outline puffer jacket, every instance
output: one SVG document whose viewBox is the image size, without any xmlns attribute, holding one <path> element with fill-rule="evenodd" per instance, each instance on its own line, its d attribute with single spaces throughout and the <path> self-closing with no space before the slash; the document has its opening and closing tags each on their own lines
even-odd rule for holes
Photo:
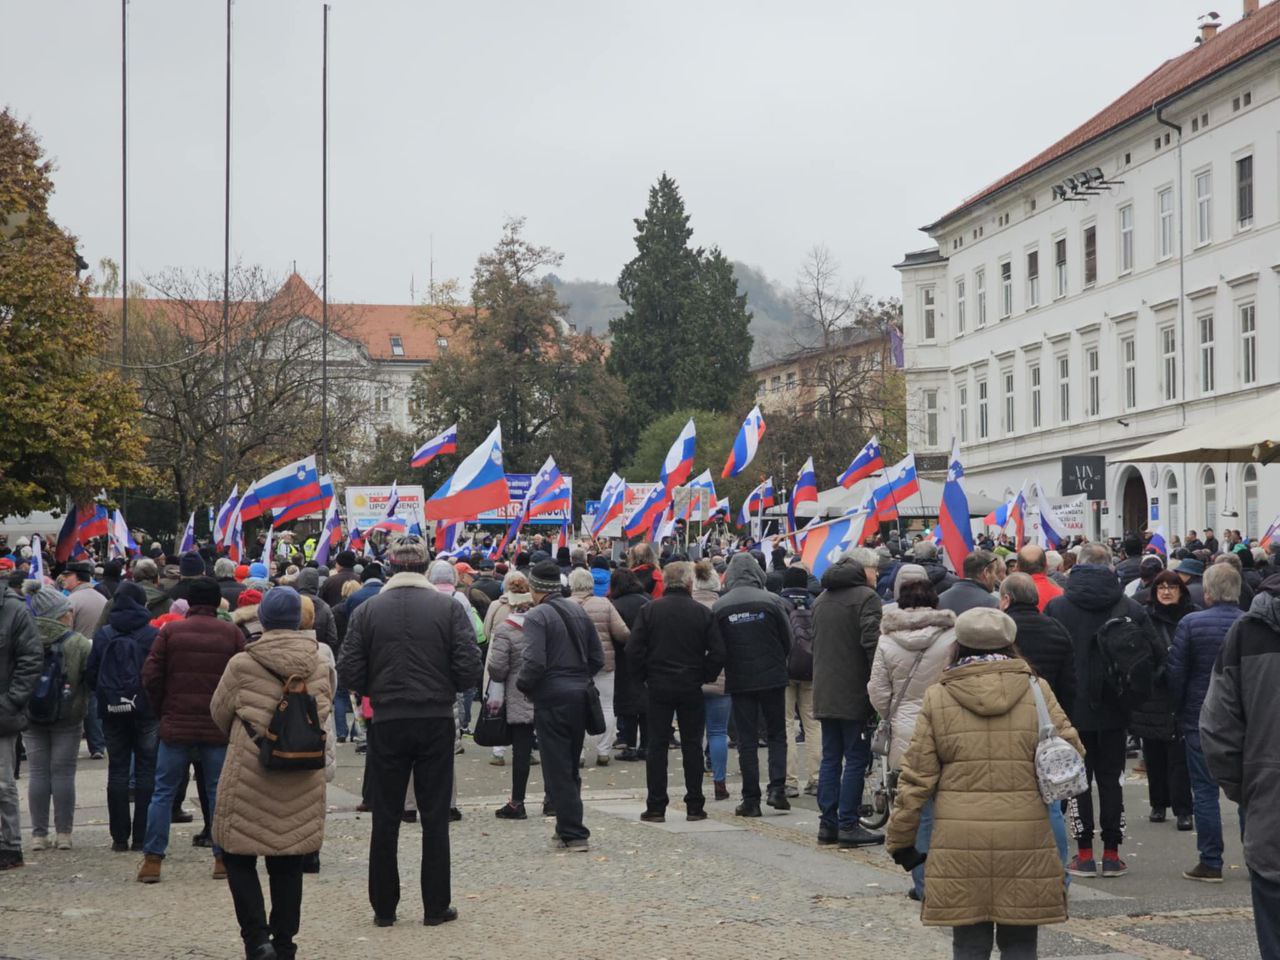
<svg viewBox="0 0 1280 960">
<path fill-rule="evenodd" d="M 233 854 L 290 856 L 318 852 L 323 840 L 326 806 L 325 770 L 280 771 L 266 769 L 260 765 L 258 748 L 245 728 L 246 721 L 259 737 L 267 730 L 282 692 L 282 683 L 273 675 L 302 677 L 317 706 L 320 724 L 325 727 L 331 710 L 333 693 L 330 668 L 310 630 L 269 630 L 229 661 L 208 706 L 213 722 L 230 742 L 219 779 L 212 833 L 214 843 Z"/>
<path fill-rule="evenodd" d="M 857 561 L 846 558 L 826 569 L 821 580 L 825 590 L 814 603 L 814 661 L 813 710 L 815 718 L 866 721 L 871 713 L 868 685 L 871 669 L 881 630 L 882 603 L 872 588 L 867 585 L 864 569 Z"/>
<path fill-rule="evenodd" d="M 1141 706 L 1133 709 L 1128 730 L 1132 735 L 1152 740 L 1171 741 L 1176 737 L 1178 729 L 1175 712 L 1168 687 L 1168 655 L 1178 623 L 1188 614 L 1194 612 L 1196 608 L 1188 601 L 1183 604 L 1172 606 L 1151 601 L 1146 606 L 1155 634 L 1160 655 L 1153 694 Z"/>
<path fill-rule="evenodd" d="M 939 560 L 915 560 L 925 571 L 926 575 L 938 594 L 945 592 L 957 583 L 959 578 L 946 569 L 945 565 Z"/>
<path fill-rule="evenodd" d="M 615 668 L 615 650 L 619 647 L 625 647 L 630 636 L 630 631 L 613 604 L 607 599 L 591 594 L 573 594 L 571 599 L 582 607 L 592 621 L 602 646 L 604 657 L 604 666 L 601 673 L 613 673 Z"/>
<path fill-rule="evenodd" d="M 0 582 L 0 736 L 7 736 L 24 729 L 27 724 L 25 706 L 35 686 L 41 671 L 43 656 L 42 646 L 32 618 L 21 598 Z"/>
<path fill-rule="evenodd" d="M 166 742 L 179 743 L 226 744 L 226 734 L 211 720 L 209 704 L 229 661 L 245 647 L 244 635 L 233 623 L 218 618 L 211 607 L 192 607 L 185 619 L 163 625 L 155 639 L 142 671 L 142 684 L 154 713 L 160 718 L 159 737 Z"/>
<path fill-rule="evenodd" d="M 891 734 L 889 760 L 890 769 L 898 769 L 912 737 L 925 692 L 941 675 L 949 659 L 955 639 L 955 613 L 951 610 L 923 608 L 885 610 L 881 620 L 880 635 L 867 688 L 871 703 L 881 717 L 889 721 Z"/>
<path fill-rule="evenodd" d="M 898 792 L 886 836 L 886 848 L 890 853 L 914 846 L 922 808 L 931 796 L 934 801 L 934 827 L 925 868 L 926 896 L 921 910 L 924 925 L 958 926 L 986 922 L 1020 925 L 1053 924 L 1067 920 L 1066 885 L 1045 805 L 1038 790 L 1034 759 L 1038 738 L 1038 714 L 1030 687 L 1031 669 L 1024 659 L 981 660 L 947 670 L 925 694 L 912 741 L 903 759 Z M 1037 680 L 1057 732 L 1083 754 L 1080 738 L 1044 680 Z"/>
<path fill-rule="evenodd" d="M 515 611 L 509 607 L 502 619 L 494 625 L 488 653 L 487 670 L 490 679 L 503 684 L 506 709 L 506 719 L 509 724 L 533 724 L 535 716 L 535 708 L 528 696 L 517 688 L 514 679 L 519 673 L 528 641 L 523 628 L 525 611 Z"/>
<path fill-rule="evenodd" d="M 1169 696 L 1182 732 L 1194 732 L 1198 730 L 1200 712 L 1211 679 L 1214 666 L 1228 631 L 1243 615 L 1235 603 L 1215 603 L 1206 610 L 1189 614 L 1178 623 L 1168 654 L 1166 673 Z"/>
<path fill-rule="evenodd" d="M 782 688 L 788 684 L 787 660 L 791 641 L 788 603 L 779 596 L 766 591 L 764 573 L 755 559 L 748 553 L 737 553 L 730 561 L 724 579 L 725 591 L 711 608 L 725 649 L 726 690 L 729 694 Z"/>
<path fill-rule="evenodd" d="M 63 702 L 58 721 L 48 726 L 54 729 L 63 730 L 80 726 L 83 722 L 88 703 L 89 686 L 87 681 L 86 668 L 92 645 L 90 640 L 57 620 L 36 616 L 35 625 L 42 647 L 42 656 L 56 641 L 63 640 L 63 659 L 65 680 L 72 692 L 70 703 Z"/>
</svg>

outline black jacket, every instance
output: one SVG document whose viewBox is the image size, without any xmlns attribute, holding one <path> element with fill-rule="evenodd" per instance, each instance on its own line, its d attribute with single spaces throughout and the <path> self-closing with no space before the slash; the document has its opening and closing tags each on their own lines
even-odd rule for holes
<svg viewBox="0 0 1280 960">
<path fill-rule="evenodd" d="M 35 628 L 34 621 L 22 599 L 0 583 L 0 736 L 13 735 L 27 726 L 25 707 L 34 689 L 43 665 L 44 648 Z"/>
<path fill-rule="evenodd" d="M 625 647 L 615 645 L 615 681 L 613 707 L 615 715 L 641 714 L 647 710 L 647 695 L 644 682 L 630 670 Z M 640 613 L 646 606 L 654 601 L 642 590 L 609 598 L 629 629 L 633 629 Z"/>
<path fill-rule="evenodd" d="M 1126 586 L 1131 581 L 1138 578 L 1140 574 L 1141 556 L 1135 556 L 1131 557 L 1127 557 L 1116 565 L 1115 573 L 1122 587 Z"/>
<path fill-rule="evenodd" d="M 246 589 L 243 584 L 231 577 L 229 578 L 219 578 L 217 581 L 222 596 L 228 603 L 230 609 L 234 611 L 236 609 L 239 596 Z"/>
<path fill-rule="evenodd" d="M 948 570 L 940 560 L 915 560 L 924 570 L 930 582 L 934 587 L 936 593 L 940 594 L 947 590 L 958 582 L 958 578 Z"/>
<path fill-rule="evenodd" d="M 107 624 L 98 628 L 93 637 L 93 645 L 86 664 L 85 675 L 89 689 L 98 692 L 99 673 L 103 657 L 109 642 L 122 638 L 132 645 L 135 663 L 139 677 L 158 632 L 157 628 L 151 625 L 150 610 L 122 594 L 114 599 L 108 613 Z M 150 719 L 153 715 L 145 696 L 138 698 L 133 716 Z M 108 719 L 108 703 L 105 696 L 99 695 L 96 701 L 99 718 Z"/>
<path fill-rule="evenodd" d="M 788 685 L 787 657 L 790 649 L 791 637 L 787 601 L 764 589 L 765 576 L 756 560 L 748 553 L 737 553 L 730 561 L 724 579 L 725 592 L 712 607 L 725 650 L 726 693 L 732 694 L 780 688 Z"/>
<path fill-rule="evenodd" d="M 1125 611 L 1147 632 L 1154 651 L 1158 646 L 1153 629 L 1144 609 L 1135 601 L 1124 596 L 1120 583 L 1110 566 L 1098 564 L 1077 564 L 1070 572 L 1064 594 L 1055 598 L 1047 605 L 1045 613 L 1062 624 L 1071 636 L 1075 651 L 1076 677 L 1076 695 L 1067 710 L 1073 725 L 1080 731 L 1122 730 L 1130 723 L 1130 709 L 1121 702 L 1092 703 L 1089 694 L 1096 633 L 1123 603 Z"/>
<path fill-rule="evenodd" d="M 437 591 L 422 574 L 401 573 L 391 577 L 377 594 L 360 604 L 351 612 L 337 665 L 341 685 L 371 698 L 375 721 L 453 717 L 456 692 L 476 687 L 482 676 L 481 654 L 470 616 L 456 600 Z"/>
<path fill-rule="evenodd" d="M 814 603 L 813 711 L 816 719 L 868 720 L 872 710 L 867 688 L 880 633 L 882 602 L 866 581 L 865 571 L 861 564 L 851 559 L 844 559 L 827 569 L 822 579 L 825 590 Z"/>
<path fill-rule="evenodd" d="M 598 634 L 590 618 L 580 605 L 559 597 L 549 597 L 526 613 L 523 626 L 528 643 L 523 654 L 522 666 L 516 681 L 516 687 L 536 704 L 582 702 L 589 680 L 604 667 L 604 652 Z"/>
<path fill-rule="evenodd" d="M 1040 613 L 1036 604 L 1013 603 L 1004 611 L 1017 625 L 1016 643 L 1019 650 L 1040 677 L 1047 681 L 1059 704 L 1070 704 L 1074 701 L 1076 684 L 1074 649 L 1071 636 L 1059 622 Z"/>
<path fill-rule="evenodd" d="M 633 676 L 646 683 L 650 696 L 662 699 L 696 698 L 701 696 L 701 685 L 715 680 L 724 663 L 724 647 L 716 621 L 708 607 L 692 598 L 686 590 L 668 587 L 661 598 L 643 607 L 636 618 L 626 648 L 627 667 Z"/>
<path fill-rule="evenodd" d="M 1185 615 L 1195 611 L 1196 607 L 1189 602 L 1178 606 L 1172 606 L 1151 602 L 1145 605 L 1153 626 L 1159 657 L 1153 695 L 1139 707 L 1132 711 L 1129 729 L 1132 734 L 1146 739 L 1172 741 L 1176 734 L 1174 711 L 1168 688 L 1165 664 L 1176 626 Z"/>
</svg>

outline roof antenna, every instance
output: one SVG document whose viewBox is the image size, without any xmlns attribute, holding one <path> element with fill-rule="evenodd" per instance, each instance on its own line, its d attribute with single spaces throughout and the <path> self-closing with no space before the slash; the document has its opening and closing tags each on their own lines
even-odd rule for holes
<svg viewBox="0 0 1280 960">
<path fill-rule="evenodd" d="M 434 280 L 434 234 L 429 234 L 429 298 L 432 305 L 436 304 L 436 290 Z"/>
</svg>

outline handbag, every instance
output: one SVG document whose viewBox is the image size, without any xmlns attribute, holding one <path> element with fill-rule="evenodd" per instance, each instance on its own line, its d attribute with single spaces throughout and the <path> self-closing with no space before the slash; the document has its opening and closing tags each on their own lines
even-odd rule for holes
<svg viewBox="0 0 1280 960">
<path fill-rule="evenodd" d="M 507 719 L 506 700 L 494 712 L 488 708 L 489 691 L 487 687 L 472 734 L 472 739 L 477 745 L 485 747 L 506 746 L 511 745 L 513 741 Z"/>
<path fill-rule="evenodd" d="M 873 734 L 870 746 L 873 755 L 886 756 L 890 753 L 892 738 L 892 720 L 894 703 L 898 696 L 898 691 L 893 691 L 885 715 L 880 721 Z M 919 651 L 902 688 L 902 695 L 907 690 L 924 655 L 928 648 Z"/>
<path fill-rule="evenodd" d="M 584 695 L 585 715 L 585 733 L 592 736 L 600 736 L 608 730 L 599 693 L 592 678 L 589 677 Z M 552 601 L 549 604 L 563 622 L 569 635 L 575 642 L 583 659 L 584 667 L 589 662 L 585 643 L 574 628 L 569 617 Z"/>
<path fill-rule="evenodd" d="M 1062 801 L 1084 793 L 1089 789 L 1085 762 L 1079 751 L 1059 735 L 1051 719 L 1037 678 L 1033 676 L 1029 680 L 1036 704 L 1039 726 L 1039 736 L 1034 758 L 1038 788 L 1042 798 L 1046 804 Z"/>
</svg>

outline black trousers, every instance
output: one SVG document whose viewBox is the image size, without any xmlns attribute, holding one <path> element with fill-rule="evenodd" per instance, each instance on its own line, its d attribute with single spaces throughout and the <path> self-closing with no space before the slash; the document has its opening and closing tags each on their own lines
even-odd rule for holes
<svg viewBox="0 0 1280 960">
<path fill-rule="evenodd" d="M 372 817 L 369 868 L 369 897 L 376 916 L 394 918 L 401 895 L 397 851 L 405 797 L 411 776 L 423 835 L 420 881 L 425 916 L 439 915 L 449 907 L 451 899 L 451 872 L 449 834 L 449 812 L 453 782 L 454 722 L 453 717 L 374 721 L 369 726 L 367 760 L 368 779 L 373 780 L 369 794 Z"/>
<path fill-rule="evenodd" d="M 732 693 L 732 713 L 738 733 L 738 752 L 742 783 L 742 798 L 759 800 L 761 796 L 758 748 L 754 733 L 758 726 L 758 716 L 762 713 L 764 718 L 768 756 L 768 791 L 780 791 L 785 790 L 787 748 L 785 714 L 785 686 L 774 689 Z"/>
<path fill-rule="evenodd" d="M 648 731 L 644 714 L 627 713 L 625 714 L 617 714 L 617 728 L 618 738 L 628 747 L 645 751 L 648 743 Z"/>
<path fill-rule="evenodd" d="M 1171 741 L 1155 740 L 1147 738 L 1142 739 L 1142 751 L 1147 771 L 1149 799 L 1152 808 L 1172 808 L 1175 816 L 1192 815 L 1192 801 L 1189 776 L 1183 740 L 1180 735 Z"/>
<path fill-rule="evenodd" d="M 586 710 L 584 697 L 580 696 L 568 701 L 537 702 L 535 712 L 535 724 L 539 745 L 546 796 L 554 808 L 556 816 L 556 833 L 564 840 L 588 839 L 591 833 L 583 824 L 583 808 L 581 800 L 581 777 L 578 763 L 585 735 Z"/>
<path fill-rule="evenodd" d="M 273 942 L 278 960 L 292 960 L 296 955 L 295 937 L 299 931 L 303 888 L 302 856 L 265 856 L 271 897 L 270 918 L 266 914 L 262 889 L 256 867 L 257 856 L 224 852 L 223 859 L 227 873 L 227 879 L 247 955 L 267 942 Z"/>
<path fill-rule="evenodd" d="M 668 752 L 673 716 L 678 724 L 686 789 L 684 799 L 687 813 L 704 811 L 702 742 L 705 728 L 705 702 L 701 691 L 684 698 L 660 697 L 650 691 L 647 712 L 648 732 L 650 748 L 646 755 L 647 807 L 650 811 L 663 812 L 668 804 Z"/>
<path fill-rule="evenodd" d="M 1086 768 L 1090 788 L 1071 801 L 1076 805 L 1078 820 L 1076 837 L 1080 847 L 1091 847 L 1095 831 L 1092 789 L 1095 780 L 1097 785 L 1102 840 L 1105 849 L 1117 849 L 1122 841 L 1123 798 L 1122 779 L 1126 757 L 1127 735 L 1125 729 L 1096 731 L 1081 731 L 1080 735 L 1086 750 Z"/>
<path fill-rule="evenodd" d="M 103 732 L 106 740 L 108 757 L 107 798 L 110 834 L 114 842 L 128 844 L 142 844 L 145 838 L 148 807 L 154 787 L 155 764 L 158 747 L 158 721 L 153 718 L 143 718 L 130 714 L 108 716 L 103 722 Z M 135 784 L 132 814 L 130 807 L 130 780 L 131 770 Z"/>
<path fill-rule="evenodd" d="M 531 768 L 531 759 L 534 737 L 534 724 L 510 724 L 509 728 L 512 738 L 512 750 L 513 762 L 511 799 L 513 803 L 524 803 L 526 790 Z"/>
<path fill-rule="evenodd" d="M 212 821 L 212 813 L 209 809 L 202 764 L 195 759 L 192 763 L 195 773 L 195 779 L 203 823 L 203 832 L 207 834 L 211 831 Z M 188 768 L 178 789 L 175 794 L 173 805 L 173 811 L 176 815 L 185 801 L 190 780 L 190 768 Z"/>
</svg>

